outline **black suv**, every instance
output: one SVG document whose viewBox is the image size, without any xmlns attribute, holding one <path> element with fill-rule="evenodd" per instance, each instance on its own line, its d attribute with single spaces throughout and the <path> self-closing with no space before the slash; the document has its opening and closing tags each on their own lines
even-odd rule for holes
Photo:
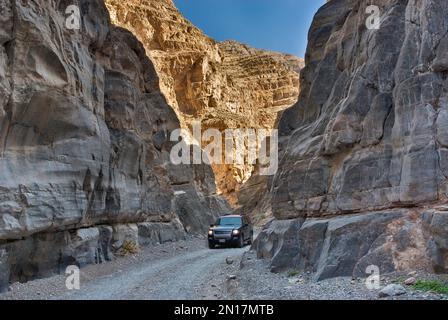
<svg viewBox="0 0 448 320">
<path fill-rule="evenodd" d="M 225 246 L 231 245 L 241 248 L 246 244 L 251 244 L 253 239 L 253 231 L 252 227 L 243 216 L 237 215 L 229 215 L 218 218 L 215 224 L 210 226 L 208 233 L 208 243 L 210 249 L 214 249 L 216 245 Z"/>
</svg>

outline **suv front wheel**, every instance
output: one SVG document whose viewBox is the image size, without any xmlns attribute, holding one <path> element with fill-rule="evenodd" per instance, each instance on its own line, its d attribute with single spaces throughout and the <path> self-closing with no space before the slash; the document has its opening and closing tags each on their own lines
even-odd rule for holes
<svg viewBox="0 0 448 320">
<path fill-rule="evenodd" d="M 238 248 L 243 248 L 244 246 L 244 236 L 245 235 L 241 234 L 238 240 L 238 245 L 237 243 Z"/>
<path fill-rule="evenodd" d="M 248 245 L 252 245 L 253 241 L 253 232 L 251 232 L 251 235 L 248 241 Z"/>
</svg>

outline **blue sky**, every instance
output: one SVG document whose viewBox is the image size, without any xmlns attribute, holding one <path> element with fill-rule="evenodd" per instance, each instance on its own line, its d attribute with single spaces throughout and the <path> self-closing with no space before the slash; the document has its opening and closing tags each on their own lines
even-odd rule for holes
<svg viewBox="0 0 448 320">
<path fill-rule="evenodd" d="M 307 41 L 308 30 L 314 15 L 318 8 L 324 4 L 326 0 L 173 0 L 177 7 L 185 17 L 211 37 L 219 41 L 229 40 L 230 39 L 245 43 L 253 47 L 293 54 L 304 58 Z"/>
</svg>

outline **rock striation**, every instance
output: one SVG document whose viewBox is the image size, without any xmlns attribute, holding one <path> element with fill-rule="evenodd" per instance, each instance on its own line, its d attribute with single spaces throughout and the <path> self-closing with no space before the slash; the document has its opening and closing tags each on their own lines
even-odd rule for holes
<svg viewBox="0 0 448 320">
<path fill-rule="evenodd" d="M 171 0 L 131 0 L 127 1 L 105 0 L 110 11 L 112 20 L 115 24 L 132 31 L 143 44 L 155 67 L 160 79 L 160 87 L 168 102 L 176 112 L 183 127 L 191 131 L 193 121 L 200 121 L 204 130 L 211 128 L 223 131 L 229 128 L 258 128 L 270 129 L 275 128 L 279 112 L 293 105 L 297 100 L 299 92 L 299 77 L 298 73 L 303 66 L 303 60 L 289 55 L 254 49 L 234 41 L 217 42 L 205 35 L 181 15 Z M 234 206 L 238 203 L 236 194 L 240 187 L 252 174 L 254 167 L 248 164 L 240 165 L 214 165 L 213 168 L 219 193 L 227 197 Z"/>
<path fill-rule="evenodd" d="M 281 152 L 279 170 L 272 183 L 270 196 L 273 214 L 276 219 L 266 226 L 255 245 L 260 256 L 271 259 L 274 271 L 293 267 L 314 272 L 317 279 L 339 276 L 360 275 L 365 276 L 368 265 L 378 265 L 382 274 L 393 270 L 404 271 L 420 268 L 437 272 L 448 272 L 448 215 L 445 205 L 447 201 L 448 129 L 448 50 L 447 19 L 448 3 L 441 1 L 402 1 L 382 0 L 374 1 L 380 10 L 380 29 L 366 28 L 366 9 L 372 1 L 333 0 L 326 3 L 316 14 L 310 30 L 305 69 L 301 73 L 301 91 L 298 103 L 283 113 L 279 126 L 281 133 Z"/>
<path fill-rule="evenodd" d="M 216 216 L 230 210 L 225 200 L 216 195 L 213 170 L 207 165 L 175 166 L 168 159 L 172 144 L 169 140 L 170 131 L 180 127 L 180 122 L 159 88 L 160 81 L 153 63 L 147 56 L 143 45 L 129 31 L 112 25 L 103 0 L 52 1 L 40 0 L 32 1 L 0 0 L 0 290 L 6 288 L 11 282 L 28 280 L 64 271 L 67 265 L 96 263 L 110 259 L 128 243 L 134 246 L 178 240 L 185 237 L 185 232 L 203 232 Z M 67 27 L 66 7 L 73 4 L 81 9 L 80 30 Z"/>
</svg>

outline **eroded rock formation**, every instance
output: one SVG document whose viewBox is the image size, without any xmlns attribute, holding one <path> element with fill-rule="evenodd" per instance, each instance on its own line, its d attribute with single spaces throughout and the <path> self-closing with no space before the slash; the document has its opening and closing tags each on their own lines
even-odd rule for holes
<svg viewBox="0 0 448 320">
<path fill-rule="evenodd" d="M 108 12 L 102 0 L 52 1 L 40 0 L 32 1 L 0 0 L 0 273 L 0 290 L 6 288 L 11 281 L 24 281 L 62 271 L 69 264 L 83 265 L 110 259 L 126 242 L 135 245 L 171 241 L 185 237 L 185 231 L 204 231 L 216 216 L 229 210 L 225 201 L 217 196 L 212 169 L 206 165 L 188 166 L 175 166 L 168 160 L 172 144 L 168 138 L 171 131 L 181 126 L 174 111 L 168 105 L 159 88 L 159 78 L 141 43 L 128 31 L 111 25 Z M 71 3 L 81 8 L 81 30 L 67 28 L 65 10 Z"/>
<path fill-rule="evenodd" d="M 229 128 L 260 128 L 271 129 L 275 127 L 278 113 L 296 102 L 299 90 L 298 73 L 303 66 L 303 60 L 293 56 L 253 49 L 233 41 L 218 43 L 205 35 L 180 14 L 171 0 L 132 0 L 126 1 L 106 0 L 113 22 L 118 25 L 132 31 L 143 44 L 148 54 L 154 63 L 160 78 L 161 89 L 170 105 L 174 108 L 184 128 L 191 129 L 192 121 L 200 121 L 203 129 L 214 128 L 222 131 Z M 234 204 L 238 201 L 235 194 L 241 184 L 250 177 L 254 168 L 250 165 L 213 165 L 218 190 Z"/>
<path fill-rule="evenodd" d="M 447 93 L 448 55 L 448 3 L 444 1 L 333 0 L 326 3 L 318 12 L 311 27 L 305 67 L 301 75 L 301 91 L 298 104 L 285 112 L 280 122 L 282 152 L 279 172 L 273 180 L 271 197 L 273 213 L 276 219 L 267 226 L 255 244 L 260 256 L 272 259 L 272 268 L 276 270 L 294 268 L 316 272 L 317 279 L 343 275 L 366 275 L 366 266 L 378 265 L 382 274 L 394 270 L 405 271 L 419 268 L 445 273 L 448 269 L 448 216 L 445 205 L 447 200 L 448 130 L 448 97 Z M 381 24 L 378 30 L 366 28 L 366 7 L 371 4 L 378 5 L 381 13 Z"/>
</svg>

